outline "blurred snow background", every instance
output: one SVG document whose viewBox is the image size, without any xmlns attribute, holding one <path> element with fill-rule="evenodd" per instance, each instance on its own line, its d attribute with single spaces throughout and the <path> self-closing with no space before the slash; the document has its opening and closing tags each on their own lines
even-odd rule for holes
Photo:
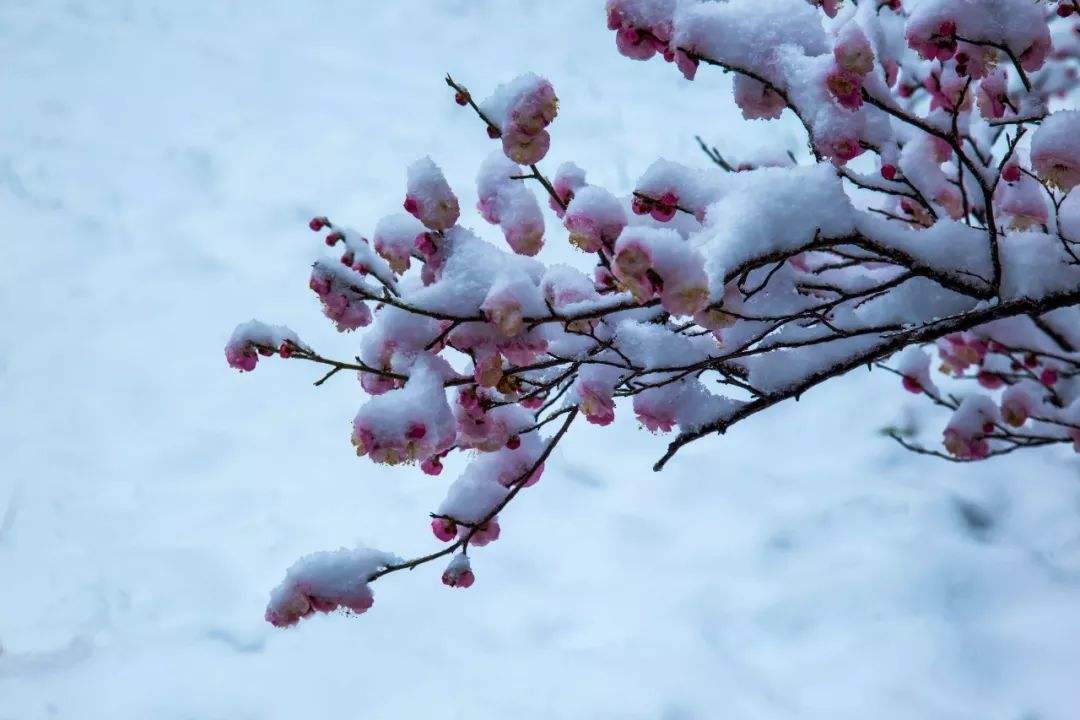
<svg viewBox="0 0 1080 720">
<path fill-rule="evenodd" d="M 253 317 L 288 324 L 329 355 L 348 356 L 356 338 L 333 333 L 306 287 L 308 266 L 320 245 L 304 224 L 317 210 L 366 230 L 401 201 L 406 163 L 430 153 L 471 207 L 476 166 L 492 147 L 475 118 L 455 105 L 441 78 L 448 70 L 478 94 L 528 68 L 551 78 L 562 101 L 546 169 L 573 158 L 597 181 L 623 193 L 656 156 L 701 163 L 692 135 L 699 131 L 732 157 L 764 145 L 799 150 L 797 127 L 743 123 L 729 98 L 726 78 L 706 68 L 692 85 L 663 63 L 636 64 L 617 55 L 598 0 L 440 0 L 382 3 L 339 0 L 188 3 L 171 0 L 3 0 L 0 9 L 0 593 L 0 720 L 70 719 L 450 718 L 895 718 L 1064 719 L 1080 717 L 1080 470 L 1068 452 L 1031 453 L 969 468 L 907 455 L 875 433 L 908 403 L 892 378 L 866 374 L 839 382 L 685 450 L 663 475 L 648 470 L 664 442 L 637 430 L 625 410 L 614 430 L 581 429 L 559 449 L 543 480 L 504 513 L 503 537 L 473 560 L 478 580 L 469 592 L 445 590 L 434 567 L 378 582 L 375 608 L 362 618 L 319 617 L 283 633 L 261 621 L 267 592 L 299 554 L 360 542 L 407 555 L 433 547 L 426 520 L 456 466 L 436 480 L 408 470 L 387 471 L 355 458 L 346 438 L 362 391 L 345 375 L 316 390 L 314 367 L 270 361 L 243 377 L 226 367 L 221 348 L 235 323 Z M 574 256 L 556 241 L 547 257 Z"/>
</svg>

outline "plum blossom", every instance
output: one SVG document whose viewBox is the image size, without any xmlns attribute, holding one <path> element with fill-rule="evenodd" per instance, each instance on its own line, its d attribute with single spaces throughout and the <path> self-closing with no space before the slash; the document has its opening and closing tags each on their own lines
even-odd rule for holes
<svg viewBox="0 0 1080 720">
<path fill-rule="evenodd" d="M 1080 110 L 1064 110 L 1049 115 L 1037 129 L 1032 139 L 1031 150 L 1031 160 L 1033 169 L 1039 177 L 1055 188 L 1067 192 L 1071 190 L 1080 183 Z"/>
<path fill-rule="evenodd" d="M 373 607 L 374 597 L 368 583 L 370 577 L 379 570 L 401 560 L 392 554 L 365 548 L 350 550 L 343 548 L 332 552 L 317 552 L 299 559 L 289 569 L 284 580 L 272 591 L 265 615 L 267 621 L 278 627 L 287 627 L 316 612 L 331 613 L 339 607 L 360 615 Z"/>
<path fill-rule="evenodd" d="M 559 201 L 554 198 L 549 198 L 549 205 L 558 217 L 562 218 L 564 214 L 564 207 L 568 206 L 574 198 L 577 191 L 586 185 L 585 171 L 572 162 L 564 162 L 557 169 L 551 184 Z"/>
<path fill-rule="evenodd" d="M 456 554 L 444 571 L 442 577 L 442 583 L 450 587 L 468 588 L 474 583 L 475 577 L 467 556 L 463 554 Z"/>
<path fill-rule="evenodd" d="M 615 416 L 614 390 L 620 374 L 617 368 L 607 366 L 589 365 L 582 369 L 574 386 L 573 392 L 582 412 L 590 423 L 605 426 L 611 423 Z"/>
<path fill-rule="evenodd" d="M 1025 386 L 1018 384 L 1009 386 L 1002 395 L 1001 400 L 1000 414 L 1004 422 L 1013 427 L 1022 427 L 1035 410 L 1036 406 L 1035 398 Z"/>
<path fill-rule="evenodd" d="M 586 186 L 579 189 L 567 208 L 563 223 L 569 233 L 569 242 L 585 252 L 596 252 L 604 248 L 611 248 L 627 223 L 627 217 L 621 203 L 607 190 L 592 186 Z"/>
<path fill-rule="evenodd" d="M 490 97 L 480 105 L 495 124 L 496 137 L 501 137 L 503 150 L 507 158 L 520 165 L 531 165 L 540 161 L 547 153 L 550 146 L 550 135 L 546 128 L 552 123 L 558 112 L 558 100 L 550 82 L 531 73 L 527 73 L 506 84 L 499 86 Z"/>
<path fill-rule="evenodd" d="M 296 334 L 284 326 L 273 326 L 254 320 L 237 326 L 226 345 L 225 352 L 227 363 L 232 367 L 242 372 L 255 370 L 260 355 L 270 355 L 276 352 L 283 358 L 288 358 L 294 348 L 304 348 Z"/>
<path fill-rule="evenodd" d="M 1002 118 L 1010 102 L 1008 95 L 1007 80 L 1007 75 L 1004 69 L 999 67 L 985 76 L 978 85 L 977 100 L 980 113 L 984 118 L 991 119 Z"/>
<path fill-rule="evenodd" d="M 775 119 L 780 117 L 786 105 L 784 98 L 778 92 L 756 79 L 743 75 L 736 75 L 733 80 L 734 98 L 736 105 L 740 108 L 745 119 Z"/>
<path fill-rule="evenodd" d="M 607 19 L 620 52 L 639 61 L 660 56 L 689 78 L 714 67 L 733 73 L 734 101 L 747 119 L 776 119 L 788 108 L 798 136 L 759 149 L 699 141 L 707 156 L 693 166 L 658 159 L 618 197 L 581 168 L 567 161 L 550 178 L 538 163 L 550 150 L 559 101 L 550 82 L 529 72 L 499 86 L 481 103 L 448 76 L 455 99 L 496 142 L 476 177 L 476 207 L 491 239 L 461 226 L 458 198 L 430 157 L 407 169 L 404 213 L 386 215 L 365 235 L 318 215 L 307 222 L 339 256 L 315 260 L 308 283 L 339 332 L 370 326 L 342 359 L 321 356 L 288 329 L 251 322 L 238 327 L 224 348 L 228 365 L 246 372 L 272 354 L 320 369 L 316 384 L 343 383 L 341 370 L 358 373 L 364 397 L 352 423 L 351 440 L 359 456 L 388 465 L 411 464 L 432 477 L 463 464 L 437 508 L 422 515 L 442 549 L 405 561 L 368 549 L 321 554 L 300 560 L 272 595 L 266 619 L 281 627 L 320 611 L 364 612 L 372 606 L 371 581 L 455 553 L 442 578 L 452 588 L 474 583 L 469 554 L 499 537 L 501 511 L 540 480 L 553 448 L 577 421 L 606 426 L 629 407 L 644 431 L 676 434 L 655 467 L 661 468 L 680 448 L 860 368 L 888 362 L 903 388 L 941 416 L 943 448 L 953 459 L 971 461 L 1020 449 L 1072 442 L 1080 452 L 1080 340 L 1075 333 L 1080 282 L 1080 197 L 1080 114 L 1056 109 L 1076 86 L 1080 36 L 1031 0 L 884 0 L 846 4 L 829 0 L 607 0 Z M 544 247 L 564 238 L 584 253 L 559 252 L 573 264 L 550 264 Z M 547 229 L 541 198 L 561 220 Z M 865 152 L 872 160 L 843 166 Z M 917 438 L 894 437 L 909 448 Z"/>
</svg>

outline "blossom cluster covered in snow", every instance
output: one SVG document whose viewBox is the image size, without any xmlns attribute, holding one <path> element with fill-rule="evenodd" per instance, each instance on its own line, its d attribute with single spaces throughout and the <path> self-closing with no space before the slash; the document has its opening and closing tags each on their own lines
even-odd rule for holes
<svg viewBox="0 0 1080 720">
<path fill-rule="evenodd" d="M 657 470 L 683 446 L 857 368 L 876 365 L 897 375 L 904 388 L 949 411 L 939 451 L 895 433 L 893 438 L 914 451 L 966 462 L 1053 443 L 1080 447 L 1080 192 L 1080 112 L 1062 106 L 1080 60 L 1080 8 L 1074 0 L 866 0 L 857 4 L 825 0 L 607 0 L 607 17 L 618 51 L 634 60 L 665 59 L 690 80 L 711 66 L 734 73 L 733 99 L 747 119 L 772 120 L 790 110 L 806 129 L 806 155 L 733 165 L 703 142 L 710 164 L 702 169 L 657 159 L 625 197 L 589 182 L 587 170 L 565 161 L 549 179 L 537 164 L 551 153 L 559 102 L 550 81 L 529 73 L 510 80 L 481 102 L 449 76 L 446 84 L 500 146 L 479 165 L 476 209 L 498 231 L 495 243 L 460 225 L 462 188 L 452 188 L 432 157 L 408 165 L 401 211 L 378 220 L 369 236 L 318 216 L 309 223 L 340 256 L 316 260 L 309 281 L 327 317 L 343 332 L 364 328 L 354 362 L 323 357 L 289 330 L 252 322 L 239 326 L 225 349 L 229 365 L 246 372 L 270 354 L 325 365 L 329 374 L 352 371 L 370 398 L 356 413 L 351 440 L 358 455 L 381 464 L 414 464 L 437 476 L 449 452 L 471 452 L 473 460 L 450 485 L 430 524 L 443 549 L 408 561 L 365 548 L 300 560 L 273 595 L 266 618 L 283 626 L 316 611 L 365 611 L 373 604 L 369 583 L 389 573 L 448 557 L 443 583 L 466 588 L 476 580 L 467 553 L 500 537 L 499 514 L 517 494 L 540 480 L 548 455 L 577 417 L 601 426 L 611 423 L 624 397 L 648 432 L 677 432 Z M 539 257 L 548 242 L 568 242 L 582 252 L 582 267 L 546 263 Z M 538 190 L 562 226 L 547 226 Z"/>
</svg>

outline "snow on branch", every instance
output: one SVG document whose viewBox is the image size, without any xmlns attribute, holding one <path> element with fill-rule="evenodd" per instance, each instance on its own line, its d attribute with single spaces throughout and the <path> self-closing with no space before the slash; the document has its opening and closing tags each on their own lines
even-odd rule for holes
<svg viewBox="0 0 1080 720">
<path fill-rule="evenodd" d="M 549 176 L 539 165 L 552 154 L 559 99 L 550 81 L 530 73 L 509 80 L 481 101 L 450 75 L 445 82 L 497 147 L 477 165 L 476 207 L 491 231 L 460 226 L 461 198 L 431 157 L 414 160 L 403 175 L 403 208 L 369 224 L 369 235 L 316 216 L 308 225 L 339 255 L 315 259 L 308 284 L 339 332 L 362 330 L 353 359 L 325 357 L 286 328 L 251 321 L 237 327 L 225 349 L 229 365 L 248 372 L 269 355 L 321 365 L 320 387 L 345 370 L 369 396 L 354 417 L 351 440 L 358 456 L 383 465 L 414 464 L 436 476 L 452 451 L 474 454 L 431 517 L 432 534 L 445 546 L 407 560 L 369 548 L 314 554 L 296 563 L 271 598 L 267 620 L 287 626 L 315 612 L 365 612 L 374 601 L 370 583 L 394 572 L 445 559 L 444 584 L 464 588 L 476 582 L 471 551 L 500 538 L 500 515 L 516 496 L 539 481 L 552 452 L 578 418 L 604 426 L 629 407 L 646 431 L 676 434 L 654 468 L 660 470 L 683 447 L 857 369 L 874 366 L 943 413 L 940 450 L 894 432 L 893 439 L 911 451 L 965 463 L 1054 444 L 1080 445 L 1080 114 L 1067 107 L 1080 59 L 1080 7 L 1075 0 L 866 0 L 856 4 L 829 0 L 607 0 L 607 15 L 618 51 L 635 61 L 663 58 L 690 80 L 709 69 L 733 74 L 733 99 L 747 120 L 773 120 L 791 111 L 805 129 L 806 152 L 729 158 L 699 136 L 704 167 L 657 160 L 627 193 L 589 183 L 586 169 L 565 161 Z M 544 248 L 565 241 L 582 252 L 578 266 L 546 263 Z"/>
</svg>

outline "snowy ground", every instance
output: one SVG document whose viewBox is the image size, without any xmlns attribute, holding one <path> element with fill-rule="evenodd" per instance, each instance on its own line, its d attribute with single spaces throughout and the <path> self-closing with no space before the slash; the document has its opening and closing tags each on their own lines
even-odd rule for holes
<svg viewBox="0 0 1080 720">
<path fill-rule="evenodd" d="M 325 352 L 347 357 L 354 339 L 329 330 L 306 286 L 308 264 L 319 246 L 303 223 L 316 210 L 366 229 L 401 201 L 404 164 L 430 152 L 467 199 L 477 164 L 492 147 L 474 118 L 454 105 L 441 79 L 447 70 L 479 92 L 528 68 L 551 77 L 563 103 L 548 164 L 573 158 L 596 180 L 624 192 L 654 157 L 698 161 L 692 135 L 701 131 L 731 155 L 771 137 L 783 148 L 799 148 L 797 128 L 745 124 L 729 102 L 725 78 L 706 70 L 690 85 L 661 63 L 635 64 L 616 55 L 598 0 L 459 0 L 184 3 L 173 0 L 4 0 L 0 5 L 0 410 L 0 720 L 383 718 L 871 718 L 1066 720 L 1080 714 L 1080 494 L 1077 463 L 1065 453 L 1028 454 L 970 468 L 907 456 L 875 433 L 900 415 L 897 383 L 878 375 L 849 378 L 688 449 L 660 476 L 647 469 L 664 445 L 622 417 L 615 429 L 579 431 L 557 452 L 543 481 L 504 514 L 503 537 L 473 561 L 479 580 L 469 592 L 445 590 L 432 567 L 377 583 L 375 608 L 362 618 L 319 617 L 283 633 L 261 621 L 266 595 L 296 556 L 360 542 L 409 555 L 433 546 L 425 522 L 447 482 L 410 471 L 386 471 L 354 458 L 346 436 L 361 390 L 346 376 L 312 389 L 313 368 L 272 361 L 243 377 L 225 367 L 221 348 L 234 323 L 254 316 L 288 324 Z"/>
</svg>

